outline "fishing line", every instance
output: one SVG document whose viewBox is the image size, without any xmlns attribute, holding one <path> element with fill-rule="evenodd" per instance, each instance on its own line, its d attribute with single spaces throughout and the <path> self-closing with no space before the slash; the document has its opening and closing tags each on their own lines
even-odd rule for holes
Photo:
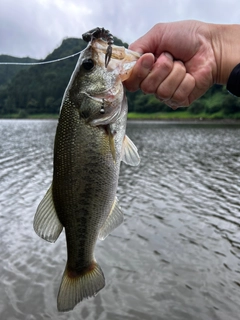
<svg viewBox="0 0 240 320">
<path fill-rule="evenodd" d="M 48 61 L 36 62 L 28 62 L 30 63 L 26 62 L 0 62 L 0 65 L 41 65 L 53 63 L 68 59 L 75 56 L 79 55 L 82 52 L 80 51 L 76 53 L 65 57 L 53 60 Z"/>
</svg>

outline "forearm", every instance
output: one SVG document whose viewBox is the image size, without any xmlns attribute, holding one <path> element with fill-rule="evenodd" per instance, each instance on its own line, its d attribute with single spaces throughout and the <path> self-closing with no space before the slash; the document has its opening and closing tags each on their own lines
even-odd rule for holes
<svg viewBox="0 0 240 320">
<path fill-rule="evenodd" d="M 240 25 L 230 25 L 210 24 L 209 26 L 212 37 L 212 44 L 216 60 L 217 67 L 217 71 L 215 77 L 214 82 L 220 84 L 226 84 L 230 74 L 233 69 L 236 65 L 240 63 Z"/>
</svg>

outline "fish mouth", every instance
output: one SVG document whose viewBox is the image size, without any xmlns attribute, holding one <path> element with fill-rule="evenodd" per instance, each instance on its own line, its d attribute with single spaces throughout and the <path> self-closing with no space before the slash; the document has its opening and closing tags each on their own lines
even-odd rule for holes
<svg viewBox="0 0 240 320">
<path fill-rule="evenodd" d="M 98 102 L 104 100 L 110 102 L 114 101 L 121 90 L 115 86 L 112 86 L 100 92 L 92 94 L 87 92 L 82 92 L 85 94 L 91 99 Z"/>
</svg>

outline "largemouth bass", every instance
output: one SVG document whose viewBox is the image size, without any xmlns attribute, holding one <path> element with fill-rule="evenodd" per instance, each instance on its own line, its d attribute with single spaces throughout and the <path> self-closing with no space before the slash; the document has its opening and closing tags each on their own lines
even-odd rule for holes
<svg viewBox="0 0 240 320">
<path fill-rule="evenodd" d="M 63 98 L 55 139 L 53 180 L 51 185 L 37 209 L 34 220 L 34 229 L 39 236 L 48 241 L 55 243 L 64 226 L 67 244 L 67 261 L 59 291 L 57 305 L 59 311 L 67 311 L 72 309 L 83 299 L 96 295 L 105 285 L 104 274 L 94 258 L 94 250 L 97 239 L 104 240 L 123 220 L 123 214 L 116 198 L 120 165 L 121 160 L 130 165 L 138 165 L 140 161 L 136 147 L 130 139 L 125 135 L 127 114 L 127 101 L 122 83 L 129 75 L 139 55 L 122 47 L 111 45 L 111 58 L 105 59 L 107 52 L 109 53 L 109 44 L 102 39 L 93 37 L 86 48 L 82 51 Z"/>
</svg>

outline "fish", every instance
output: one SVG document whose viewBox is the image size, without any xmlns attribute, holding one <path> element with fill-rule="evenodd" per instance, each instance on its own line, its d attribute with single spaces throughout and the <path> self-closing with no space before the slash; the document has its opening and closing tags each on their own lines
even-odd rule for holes
<svg viewBox="0 0 240 320">
<path fill-rule="evenodd" d="M 123 213 L 116 195 L 121 161 L 136 167 L 140 161 L 137 148 L 126 134 L 126 127 L 128 107 L 123 82 L 129 77 L 134 66 L 140 55 L 123 47 L 116 46 L 103 38 L 101 32 L 99 37 L 92 36 L 87 46 L 81 53 L 68 85 L 63 96 L 54 144 L 53 161 L 53 177 L 51 185 L 37 208 L 34 218 L 33 226 L 36 233 L 46 241 L 56 242 L 64 227 L 67 246 L 67 260 L 57 298 L 57 307 L 60 312 L 70 311 L 84 299 L 95 296 L 105 285 L 105 278 L 102 270 L 95 258 L 94 253 L 97 240 L 103 240 L 116 228 L 123 222 Z"/>
</svg>

